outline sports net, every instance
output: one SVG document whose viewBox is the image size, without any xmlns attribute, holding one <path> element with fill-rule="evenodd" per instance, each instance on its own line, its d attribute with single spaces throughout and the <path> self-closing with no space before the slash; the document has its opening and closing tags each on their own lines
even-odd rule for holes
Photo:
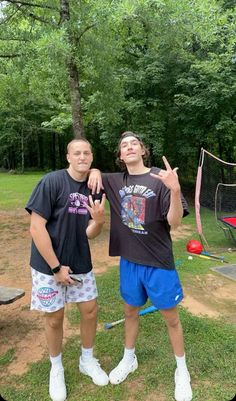
<svg viewBox="0 0 236 401">
<path fill-rule="evenodd" d="M 203 244 L 207 247 L 216 247 L 219 249 L 227 248 L 233 244 L 234 248 L 236 245 L 236 163 L 228 163 L 218 158 L 202 148 L 200 156 L 196 183 L 195 198 L 195 206 L 197 229 Z"/>
</svg>

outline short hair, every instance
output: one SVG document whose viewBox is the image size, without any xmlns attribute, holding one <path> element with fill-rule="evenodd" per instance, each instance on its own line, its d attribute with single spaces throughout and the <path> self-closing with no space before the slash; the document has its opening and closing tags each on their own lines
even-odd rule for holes
<svg viewBox="0 0 236 401">
<path fill-rule="evenodd" d="M 137 139 L 139 142 L 141 146 L 141 147 L 144 151 L 144 155 L 142 155 L 143 161 L 145 165 L 149 165 L 149 160 L 150 154 L 149 150 L 145 145 L 141 139 L 139 135 L 131 131 L 126 131 L 122 133 L 120 139 L 118 143 L 116 154 L 116 163 L 120 168 L 122 170 L 126 170 L 126 166 L 124 162 L 121 160 L 120 159 L 120 146 L 123 139 L 127 137 L 131 136 Z"/>
<path fill-rule="evenodd" d="M 89 144 L 92 154 L 93 152 L 92 146 L 91 144 L 87 139 L 83 138 L 76 138 L 72 140 L 67 144 L 67 153 L 69 153 L 69 149 L 72 144 L 76 142 L 84 142 Z"/>
</svg>

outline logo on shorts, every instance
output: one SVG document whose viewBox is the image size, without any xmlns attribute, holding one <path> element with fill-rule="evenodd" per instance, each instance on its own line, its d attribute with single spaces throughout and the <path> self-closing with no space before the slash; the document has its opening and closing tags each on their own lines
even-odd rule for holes
<svg viewBox="0 0 236 401">
<path fill-rule="evenodd" d="M 58 291 L 56 291 L 52 288 L 48 287 L 43 287 L 39 289 L 37 296 L 39 300 L 44 307 L 48 307 L 52 305 L 55 301 L 56 298 L 55 298 L 58 293 Z"/>
</svg>

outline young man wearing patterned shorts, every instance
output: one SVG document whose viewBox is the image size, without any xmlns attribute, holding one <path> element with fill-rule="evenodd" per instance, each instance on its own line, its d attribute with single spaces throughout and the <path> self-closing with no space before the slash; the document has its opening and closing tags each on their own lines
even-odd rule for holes
<svg viewBox="0 0 236 401">
<path fill-rule="evenodd" d="M 98 361 L 93 356 L 93 350 L 97 321 L 97 291 L 95 278 L 92 269 L 92 264 L 88 240 L 97 236 L 101 231 L 104 221 L 104 212 L 105 196 L 100 200 L 93 200 L 87 185 L 87 179 L 93 156 L 90 143 L 84 139 L 74 139 L 67 145 L 67 160 L 70 167 L 47 174 L 42 178 L 35 188 L 26 206 L 26 210 L 31 214 L 30 232 L 32 237 L 32 242 L 30 263 L 32 274 L 32 290 L 31 309 L 45 312 L 45 330 L 51 365 L 49 384 L 49 393 L 52 401 L 65 401 L 67 396 L 61 352 L 62 352 L 64 309 L 66 303 L 76 303 L 80 313 L 81 355 L 79 361 L 79 368 L 82 373 L 91 377 L 95 384 L 101 386 L 107 385 L 109 381 L 107 374 L 102 370 Z"/>
</svg>

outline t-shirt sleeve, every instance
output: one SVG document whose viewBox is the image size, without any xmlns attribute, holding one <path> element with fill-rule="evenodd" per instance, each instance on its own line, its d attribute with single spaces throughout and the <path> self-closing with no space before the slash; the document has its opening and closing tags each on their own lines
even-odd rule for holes
<svg viewBox="0 0 236 401">
<path fill-rule="evenodd" d="M 36 186 L 32 193 L 30 198 L 25 208 L 30 214 L 34 212 L 38 214 L 47 220 L 50 218 L 52 211 L 56 198 L 56 186 L 51 176 L 44 176 L 39 182 Z"/>
<path fill-rule="evenodd" d="M 162 215 L 166 218 L 167 215 L 169 210 L 170 202 L 170 190 L 166 188 L 164 191 L 161 205 L 161 209 Z M 183 217 L 187 216 L 189 213 L 188 206 L 187 202 L 182 193 L 181 194 L 181 198 L 183 209 Z"/>
<path fill-rule="evenodd" d="M 181 199 L 183 207 L 183 217 L 187 217 L 185 216 L 189 215 L 189 211 L 188 204 L 182 193 L 181 194 Z"/>
<path fill-rule="evenodd" d="M 114 179 L 115 173 L 102 173 L 102 181 L 104 189 L 105 195 L 106 193 L 106 197 L 109 201 L 109 199 L 111 188 L 111 182 L 112 184 Z"/>
</svg>

